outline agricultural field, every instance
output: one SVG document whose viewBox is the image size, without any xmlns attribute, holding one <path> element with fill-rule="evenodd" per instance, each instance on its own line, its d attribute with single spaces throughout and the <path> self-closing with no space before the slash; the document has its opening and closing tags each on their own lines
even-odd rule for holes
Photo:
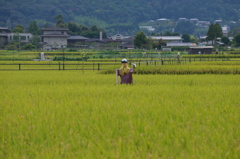
<svg viewBox="0 0 240 159">
<path fill-rule="evenodd" d="M 132 158 L 203 158 L 240 158 L 240 84 L 239 75 L 230 74 L 178 75 L 160 74 L 154 75 L 137 73 L 133 75 L 134 85 L 115 85 L 115 75 L 111 73 L 101 73 L 97 71 L 44 71 L 0 71 L 0 158 Z M 235 68 L 239 66 L 228 64 Z M 146 69 L 147 65 L 139 68 Z"/>
</svg>

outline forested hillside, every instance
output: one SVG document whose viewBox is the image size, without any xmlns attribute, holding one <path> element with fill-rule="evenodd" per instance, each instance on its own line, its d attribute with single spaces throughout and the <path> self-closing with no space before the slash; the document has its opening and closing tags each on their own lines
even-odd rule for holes
<svg viewBox="0 0 240 159">
<path fill-rule="evenodd" d="M 30 21 L 37 20 L 39 25 L 44 25 L 45 22 L 54 23 L 54 17 L 59 14 L 63 15 L 65 21 L 68 22 L 72 21 L 78 24 L 92 25 L 95 24 L 103 28 L 110 27 L 117 29 L 119 25 L 125 26 L 125 29 L 131 29 L 130 25 L 133 27 L 144 21 L 153 20 L 160 18 L 178 19 L 179 17 L 194 18 L 198 18 L 202 20 L 208 20 L 212 21 L 216 19 L 232 20 L 237 21 L 240 19 L 240 0 L 120 0 L 48 0 L 0 0 L 0 26 L 7 27 L 13 27 L 18 24 L 26 26 L 28 25 Z"/>
</svg>

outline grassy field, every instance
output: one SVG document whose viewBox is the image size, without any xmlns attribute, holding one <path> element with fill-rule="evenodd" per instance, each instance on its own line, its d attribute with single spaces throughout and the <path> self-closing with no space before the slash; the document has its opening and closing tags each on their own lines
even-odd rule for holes
<svg viewBox="0 0 240 159">
<path fill-rule="evenodd" d="M 84 74 L 80 71 L 0 71 L 0 158 L 132 158 L 202 158 L 236 158 L 240 158 L 240 103 L 239 98 L 240 84 L 239 75 L 134 75 L 134 85 L 115 85 L 115 76 L 111 74 L 101 74 L 91 71 L 85 71 Z"/>
</svg>

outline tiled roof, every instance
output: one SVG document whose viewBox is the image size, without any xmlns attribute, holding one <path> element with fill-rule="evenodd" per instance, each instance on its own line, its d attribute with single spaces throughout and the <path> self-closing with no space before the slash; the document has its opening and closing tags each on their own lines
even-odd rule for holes
<svg viewBox="0 0 240 159">
<path fill-rule="evenodd" d="M 64 28 L 42 28 L 42 31 L 68 31 L 68 29 Z"/>
<path fill-rule="evenodd" d="M 85 40 L 89 39 L 89 38 L 81 36 L 69 36 L 68 39 L 71 40 Z"/>
<path fill-rule="evenodd" d="M 159 39 L 166 40 L 181 40 L 183 39 L 179 36 L 148 36 L 151 38 L 157 40 L 161 40 Z"/>
<path fill-rule="evenodd" d="M 70 35 L 66 34 L 45 34 L 40 36 L 44 37 L 68 37 Z"/>
</svg>

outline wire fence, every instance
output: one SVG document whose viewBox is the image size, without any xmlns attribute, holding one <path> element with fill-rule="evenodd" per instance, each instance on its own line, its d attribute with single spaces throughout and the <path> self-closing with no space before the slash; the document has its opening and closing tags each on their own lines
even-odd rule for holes
<svg viewBox="0 0 240 159">
<path fill-rule="evenodd" d="M 113 60 L 104 59 L 100 60 L 94 60 L 82 61 L 74 62 L 64 61 L 58 62 L 54 61 L 50 61 L 47 63 L 32 62 L 28 63 L 23 63 L 25 62 L 19 63 L 10 63 L 12 62 L 6 63 L 0 63 L 0 71 L 4 71 L 11 70 L 15 71 L 28 70 L 60 70 L 58 71 L 67 70 L 86 70 L 97 71 L 109 69 L 109 67 L 113 68 L 114 66 L 118 67 L 122 64 L 117 60 Z M 164 58 L 166 59 L 162 59 L 154 60 L 148 59 L 144 60 L 130 59 L 129 62 L 130 66 L 133 63 L 137 64 L 138 68 L 139 66 L 158 65 L 183 65 L 188 64 L 194 62 L 201 62 L 222 61 L 230 61 L 227 59 L 220 59 L 200 58 L 183 58 L 185 59 L 177 58 Z"/>
</svg>

